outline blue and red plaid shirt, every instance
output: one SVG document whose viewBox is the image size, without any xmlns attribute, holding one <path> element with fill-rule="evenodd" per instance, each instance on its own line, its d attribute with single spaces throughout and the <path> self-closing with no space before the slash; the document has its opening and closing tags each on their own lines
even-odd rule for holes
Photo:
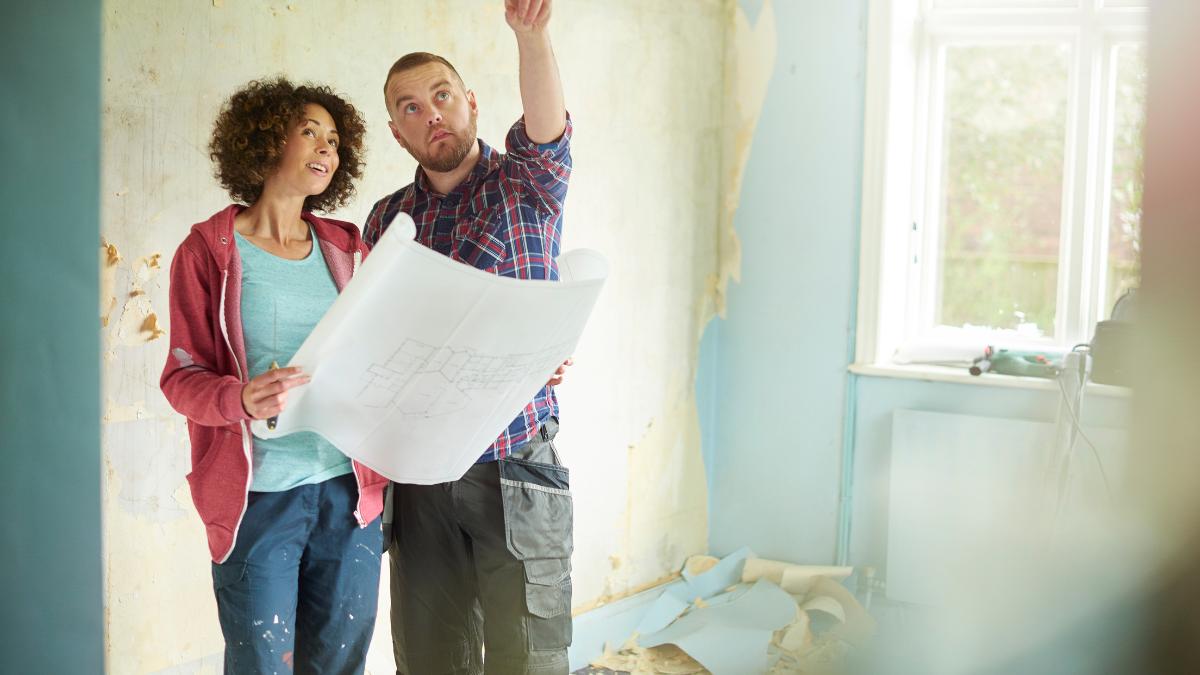
<svg viewBox="0 0 1200 675">
<path fill-rule="evenodd" d="M 363 239 L 372 247 L 400 211 L 409 214 L 416 223 L 416 242 L 456 260 L 498 275 L 523 279 L 559 280 L 557 261 L 561 237 L 561 216 L 571 170 L 570 143 L 572 125 L 569 115 L 561 139 L 547 144 L 536 144 L 527 137 L 523 117 L 512 126 L 506 138 L 506 154 L 500 154 L 479 139 L 481 157 L 471 173 L 447 196 L 434 192 L 423 170 L 418 166 L 413 183 L 376 202 L 367 219 Z M 553 387 L 545 386 L 480 457 L 479 462 L 495 461 L 530 440 L 549 417 L 559 415 Z"/>
</svg>

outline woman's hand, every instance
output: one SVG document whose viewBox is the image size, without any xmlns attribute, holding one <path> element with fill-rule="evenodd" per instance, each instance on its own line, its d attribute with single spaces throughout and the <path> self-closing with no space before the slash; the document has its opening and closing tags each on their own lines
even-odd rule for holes
<svg viewBox="0 0 1200 675">
<path fill-rule="evenodd" d="M 300 367 L 288 367 L 270 370 L 250 380 L 242 389 L 242 401 L 244 409 L 253 419 L 265 419 L 276 416 L 286 407 L 287 391 L 294 387 L 308 383 L 312 377 L 303 373 Z"/>
<path fill-rule="evenodd" d="M 568 357 L 557 369 L 548 381 L 546 386 L 554 386 L 562 383 L 565 377 L 566 369 L 573 364 L 573 358 Z"/>
</svg>

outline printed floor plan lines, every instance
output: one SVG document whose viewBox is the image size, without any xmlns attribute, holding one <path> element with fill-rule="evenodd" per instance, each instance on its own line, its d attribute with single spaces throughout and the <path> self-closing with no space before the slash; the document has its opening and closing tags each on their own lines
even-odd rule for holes
<svg viewBox="0 0 1200 675">
<path fill-rule="evenodd" d="M 500 391 L 522 381 L 529 371 L 545 370 L 548 378 L 558 365 L 557 355 L 565 345 L 558 344 L 534 353 L 497 355 L 481 353 L 469 348 L 437 347 L 410 338 L 405 340 L 385 363 L 370 364 L 363 376 L 364 384 L 357 398 L 364 406 L 381 409 L 395 408 L 399 414 L 432 417 L 460 410 L 472 400 L 471 393 L 483 391 Z"/>
</svg>

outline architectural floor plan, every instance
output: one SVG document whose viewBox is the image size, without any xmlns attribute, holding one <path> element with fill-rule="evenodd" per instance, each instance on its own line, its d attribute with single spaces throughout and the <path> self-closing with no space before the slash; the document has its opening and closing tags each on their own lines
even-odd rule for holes
<svg viewBox="0 0 1200 675">
<path fill-rule="evenodd" d="M 450 259 L 413 242 L 414 228 L 407 216 L 401 213 L 288 365 L 300 366 L 313 379 L 306 385 L 290 390 L 288 405 L 271 431 L 262 420 L 251 424 L 253 434 L 266 439 L 300 431 L 318 432 L 346 454 L 397 482 L 425 484 L 457 480 L 535 396 L 555 370 L 575 349 L 607 275 L 607 262 L 597 251 L 571 250 L 558 258 L 560 281 L 522 280 L 498 277 Z"/>
</svg>

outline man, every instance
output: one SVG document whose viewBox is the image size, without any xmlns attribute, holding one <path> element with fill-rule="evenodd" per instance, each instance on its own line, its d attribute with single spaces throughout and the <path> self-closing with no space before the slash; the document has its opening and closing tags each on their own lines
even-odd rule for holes
<svg viewBox="0 0 1200 675">
<path fill-rule="evenodd" d="M 566 673 L 571 631 L 572 504 L 566 468 L 562 466 L 552 442 L 558 427 L 557 404 L 552 385 L 561 381 L 562 367 L 459 481 L 432 486 L 392 485 L 393 536 L 388 544 L 392 574 L 392 629 L 398 672 L 408 675 L 443 673 Z M 552 0 L 506 0 L 506 19 L 518 42 L 523 117 L 509 130 L 503 155 L 476 138 L 477 102 L 449 61 L 433 54 L 413 53 L 400 58 L 387 74 L 384 89 L 393 137 L 419 162 L 414 182 L 376 203 L 367 219 L 364 238 L 373 245 L 401 210 L 416 221 L 418 242 L 458 261 L 507 277 L 556 280 L 562 212 L 571 166 L 569 147 L 571 126 L 547 29 Z M 540 321 L 536 307 L 531 307 L 526 321 Z"/>
</svg>

